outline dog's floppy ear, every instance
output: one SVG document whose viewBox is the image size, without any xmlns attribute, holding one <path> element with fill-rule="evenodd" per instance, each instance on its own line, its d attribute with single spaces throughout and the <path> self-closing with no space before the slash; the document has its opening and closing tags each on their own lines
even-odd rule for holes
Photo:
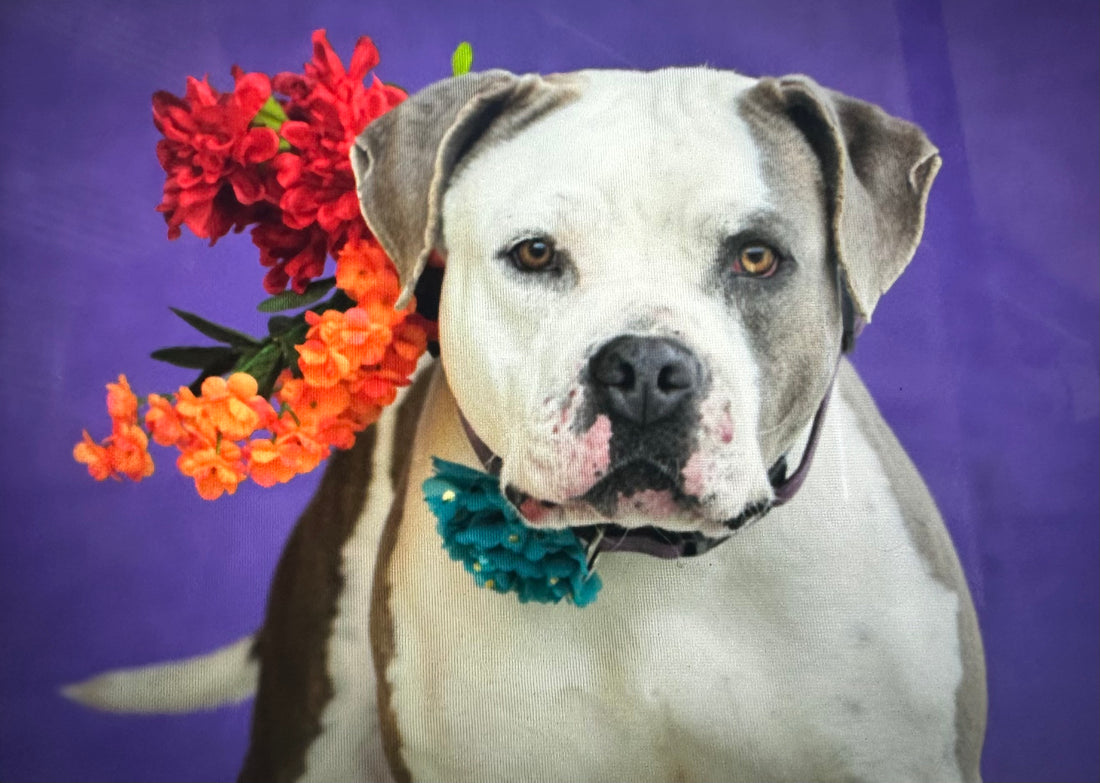
<svg viewBox="0 0 1100 783">
<path fill-rule="evenodd" d="M 516 76 L 503 70 L 466 74 L 437 83 L 412 96 L 368 125 L 351 149 L 351 158 L 361 210 L 369 227 L 398 268 L 403 288 L 398 306 L 405 305 L 432 253 L 441 243 L 441 205 L 449 179 L 460 159 L 492 128 L 506 123 L 511 133 L 561 101 L 561 97 L 569 91 L 537 75 Z"/>
<path fill-rule="evenodd" d="M 880 296 L 890 287 L 911 260 L 922 234 L 929 190 L 942 162 L 937 151 L 919 127 L 891 116 L 874 105 L 821 87 L 809 77 L 799 75 L 773 79 L 762 79 L 755 89 L 763 99 L 788 115 L 806 137 L 821 161 L 830 211 L 833 247 L 856 313 L 868 321 Z"/>
</svg>

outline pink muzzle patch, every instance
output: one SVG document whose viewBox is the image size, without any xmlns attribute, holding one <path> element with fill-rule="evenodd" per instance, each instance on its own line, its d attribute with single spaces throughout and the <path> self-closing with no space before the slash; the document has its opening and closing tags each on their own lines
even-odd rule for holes
<svg viewBox="0 0 1100 783">
<path fill-rule="evenodd" d="M 612 435 L 612 427 L 610 419 L 605 415 L 600 415 L 586 432 L 578 438 L 565 442 L 562 457 L 562 465 L 567 476 L 562 485 L 562 494 L 564 500 L 581 496 L 606 474 L 610 461 L 610 443 Z"/>
</svg>

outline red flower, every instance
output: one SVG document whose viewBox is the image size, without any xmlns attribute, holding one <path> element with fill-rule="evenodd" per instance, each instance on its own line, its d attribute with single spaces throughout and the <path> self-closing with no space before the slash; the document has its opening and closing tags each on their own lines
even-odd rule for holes
<svg viewBox="0 0 1100 783">
<path fill-rule="evenodd" d="M 247 72 L 234 68 L 235 86 L 233 93 L 220 93 L 210 86 L 206 78 L 200 81 L 189 77 L 183 99 L 163 91 L 153 95 L 154 123 L 165 136 L 157 145 L 157 157 L 167 174 L 162 201 L 156 209 L 165 214 L 169 238 L 178 238 L 183 224 L 201 238 L 209 238 L 212 243 L 233 228 L 239 230 L 257 218 L 255 206 L 277 194 L 277 183 L 257 165 L 273 158 L 278 150 L 279 138 L 271 128 L 249 126 L 271 95 L 271 85 L 267 75 Z"/>
<path fill-rule="evenodd" d="M 314 56 L 312 61 L 304 65 L 304 74 L 280 73 L 272 79 L 275 90 L 288 96 L 287 112 L 291 119 L 305 121 L 331 141 L 340 137 L 345 157 L 355 139 L 368 123 L 402 101 L 406 95 L 400 89 L 382 84 L 376 77 L 369 88 L 362 84 L 368 72 L 379 63 L 378 52 L 369 37 L 363 36 L 357 40 L 352 56 L 350 69 L 346 70 L 328 42 L 325 30 L 319 29 L 312 34 Z"/>
<path fill-rule="evenodd" d="M 305 65 L 303 74 L 283 73 L 273 78 L 234 67 L 234 92 L 221 94 L 204 80 L 189 79 L 184 98 L 158 91 L 153 98 L 155 126 L 164 134 L 156 152 L 167 175 L 162 203 L 156 208 L 165 215 L 170 239 L 178 237 L 184 224 L 200 237 L 215 241 L 230 231 L 256 224 L 251 237 L 260 250 L 262 264 L 270 268 L 263 283 L 269 294 L 283 291 L 289 283 L 299 292 L 322 273 L 328 256 L 335 256 L 349 239 L 364 238 L 368 233 L 361 218 L 349 156 L 351 145 L 368 123 L 404 99 L 404 92 L 373 79 L 369 87 L 362 82 L 379 59 L 370 38 L 359 38 L 347 70 L 326 39 L 324 29 L 313 32 L 313 60 Z M 272 100 L 272 89 L 287 96 L 286 102 Z"/>
<path fill-rule="evenodd" d="M 264 288 L 268 293 L 277 294 L 285 290 L 288 281 L 293 280 L 293 288 L 301 293 L 312 279 L 323 274 L 329 247 L 328 235 L 318 226 L 314 225 L 304 230 L 297 230 L 276 222 L 262 222 L 251 231 L 253 243 L 260 249 L 260 260 L 263 265 L 270 268 L 264 279 Z"/>
<path fill-rule="evenodd" d="M 324 29 L 313 33 L 314 59 L 304 66 L 304 74 L 280 73 L 271 82 L 277 91 L 290 97 L 285 109 L 289 119 L 281 125 L 279 133 L 294 149 L 280 154 L 273 160 L 277 181 L 282 192 L 278 201 L 284 225 L 291 229 L 311 232 L 309 241 L 289 242 L 287 236 L 265 231 L 252 237 L 269 261 L 273 259 L 292 259 L 294 263 L 267 263 L 275 267 L 264 282 L 270 292 L 283 274 L 289 276 L 296 290 L 303 290 L 309 279 L 319 274 L 326 255 L 335 255 L 348 240 L 361 238 L 367 231 L 360 214 L 349 157 L 351 145 L 369 122 L 402 101 L 406 94 L 375 79 L 368 88 L 362 81 L 378 61 L 377 51 L 368 37 L 361 37 L 355 46 L 350 69 L 346 71 L 327 40 Z M 325 254 L 318 253 L 316 229 L 322 231 L 326 239 Z M 301 255 L 308 246 L 310 254 L 308 260 Z M 268 245 L 268 239 L 282 240 Z"/>
</svg>

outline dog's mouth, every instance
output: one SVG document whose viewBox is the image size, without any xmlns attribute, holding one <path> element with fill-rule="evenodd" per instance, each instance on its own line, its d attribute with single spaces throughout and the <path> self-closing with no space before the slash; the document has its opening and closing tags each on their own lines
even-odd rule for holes
<svg viewBox="0 0 1100 783">
<path fill-rule="evenodd" d="M 537 498 L 509 484 L 505 489 L 505 495 L 529 522 L 539 523 L 548 512 L 565 507 L 585 507 L 600 518 L 611 520 L 633 511 L 647 514 L 652 518 L 660 518 L 694 511 L 698 504 L 696 499 L 684 493 L 674 475 L 667 467 L 650 460 L 634 460 L 614 467 L 582 494 L 561 503 Z"/>
<path fill-rule="evenodd" d="M 669 516 L 678 511 L 694 511 L 698 504 L 696 499 L 684 493 L 672 471 L 662 464 L 650 460 L 638 459 L 615 467 L 589 489 L 580 499 L 606 518 L 613 518 L 623 513 L 640 512 L 660 517 Z"/>
<path fill-rule="evenodd" d="M 573 512 L 584 518 L 595 517 L 603 521 L 570 526 L 593 554 L 602 551 L 641 552 L 664 558 L 701 555 L 744 526 L 767 513 L 772 503 L 772 498 L 762 498 L 748 502 L 735 516 L 722 520 L 712 520 L 705 515 L 699 499 L 685 492 L 674 473 L 666 466 L 647 460 L 636 460 L 617 466 L 577 498 L 561 503 L 536 498 L 510 485 L 503 492 L 527 523 L 537 527 L 548 526 L 550 518 Z M 670 522 L 668 527 L 652 524 L 630 526 L 631 517 Z"/>
</svg>

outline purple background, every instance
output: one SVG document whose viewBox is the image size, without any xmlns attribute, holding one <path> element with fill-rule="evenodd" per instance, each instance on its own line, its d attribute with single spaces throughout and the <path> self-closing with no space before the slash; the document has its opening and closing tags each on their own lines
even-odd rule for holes
<svg viewBox="0 0 1100 783">
<path fill-rule="evenodd" d="M 296 69 L 309 57 L 309 31 L 323 26 L 345 60 L 358 33 L 373 35 L 382 53 L 381 77 L 414 90 L 449 74 L 449 55 L 459 40 L 473 41 L 476 66 L 540 71 L 707 63 L 755 74 L 810 73 L 824 84 L 872 101 L 921 124 L 943 151 L 944 168 L 933 191 L 925 240 L 912 266 L 883 301 L 855 356 L 884 413 L 926 477 L 954 535 L 978 605 L 989 662 L 990 718 L 983 769 L 988 780 L 1097 780 L 1098 770 L 1098 184 L 1098 5 L 1094 2 L 915 1 L 822 3 L 780 0 L 693 4 L 550 2 L 519 8 L 507 3 L 322 1 L 309 4 L 194 2 L 6 2 L 0 9 L 0 265 L 3 452 L 0 558 L 0 778 L 8 780 L 210 780 L 232 778 L 243 755 L 248 705 L 183 717 L 117 717 L 85 711 L 56 695 L 58 685 L 113 667 L 195 654 L 228 642 L 256 628 L 280 545 L 315 484 L 315 475 L 270 492 L 249 486 L 214 504 L 201 501 L 159 448 L 159 473 L 144 484 L 93 483 L 69 455 L 82 427 L 106 435 L 102 385 L 124 370 L 138 391 L 169 390 L 186 378 L 145 358 L 155 347 L 192 342 L 192 335 L 166 310 L 170 304 L 258 331 L 261 269 L 247 237 L 230 237 L 211 250 L 189 235 L 170 245 L 155 206 L 163 182 L 155 160 L 149 98 L 157 88 L 182 92 L 185 75 L 206 73 L 226 88 L 232 63 L 267 72 Z"/>
</svg>

